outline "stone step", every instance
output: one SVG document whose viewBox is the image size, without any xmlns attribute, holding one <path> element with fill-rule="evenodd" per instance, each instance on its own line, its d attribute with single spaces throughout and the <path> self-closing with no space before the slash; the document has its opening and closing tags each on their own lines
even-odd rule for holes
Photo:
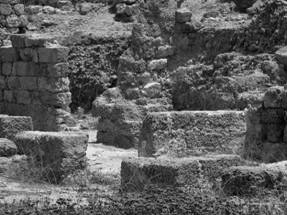
<svg viewBox="0 0 287 215">
<path fill-rule="evenodd" d="M 235 196 L 264 196 L 268 194 L 275 195 L 280 193 L 280 191 L 287 191 L 287 161 L 283 161 L 277 163 L 267 164 L 263 164 L 259 166 L 242 166 L 232 167 L 227 169 L 223 172 L 222 179 L 222 188 L 225 194 Z"/>
<path fill-rule="evenodd" d="M 130 158 L 122 161 L 121 168 L 121 188 L 125 191 L 139 191 L 143 190 L 145 186 L 149 185 L 170 186 L 178 186 L 191 185 L 195 187 L 200 187 L 205 186 L 211 187 L 215 185 L 218 178 L 219 180 L 224 169 L 233 166 L 243 165 L 247 162 L 236 155 L 209 155 L 202 157 L 178 158 L 172 159 L 162 158 L 158 159 L 152 158 Z"/>
<path fill-rule="evenodd" d="M 193 155 L 197 155 L 206 154 L 210 152 L 228 154 L 239 153 L 243 146 L 246 129 L 245 120 L 245 113 L 241 111 L 173 111 L 171 112 L 165 112 L 149 113 L 144 120 L 138 149 L 139 153 L 139 156 L 148 157 L 159 156 L 165 154 L 177 157 L 183 157 Z"/>
<path fill-rule="evenodd" d="M 86 154 L 88 143 L 88 135 L 84 133 L 78 132 L 51 132 L 29 131 L 25 131 L 27 132 L 18 133 L 15 138 L 15 143 L 20 151 L 29 157 L 33 164 L 41 168 L 41 171 L 38 173 L 46 180 L 53 183 L 59 183 L 63 179 L 69 174 L 79 169 L 84 169 L 86 166 Z"/>
<path fill-rule="evenodd" d="M 14 116 L 4 115 L 0 115 L 0 138 L 6 138 L 11 139 L 13 140 L 16 134 L 23 131 L 29 131 L 33 130 L 33 127 L 32 118 L 27 116 Z"/>
</svg>

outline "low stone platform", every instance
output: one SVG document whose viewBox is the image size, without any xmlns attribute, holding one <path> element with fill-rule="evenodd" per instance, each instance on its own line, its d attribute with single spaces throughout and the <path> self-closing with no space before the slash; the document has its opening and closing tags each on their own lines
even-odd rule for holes
<svg viewBox="0 0 287 215">
<path fill-rule="evenodd" d="M 43 177 L 51 182 L 56 183 L 60 182 L 65 176 L 79 169 L 84 169 L 86 166 L 86 153 L 88 142 L 88 135 L 82 133 L 76 132 L 47 132 L 32 131 L 28 132 L 23 132 L 18 134 L 15 138 L 15 142 L 19 150 L 31 158 L 32 162 L 42 168 Z"/>
<path fill-rule="evenodd" d="M 243 145 L 246 128 L 245 121 L 245 116 L 244 112 L 238 111 L 183 111 L 177 112 L 167 112 L 149 113 L 143 123 L 139 147 L 139 156 L 149 157 L 167 154 L 171 156 L 180 157 L 205 154 L 209 152 L 213 152 L 226 154 L 239 153 Z"/>
<path fill-rule="evenodd" d="M 178 186 L 191 185 L 196 187 L 209 186 L 213 186 L 221 175 L 223 170 L 228 167 L 246 164 L 246 162 L 236 155 L 209 155 L 211 156 L 197 157 L 183 158 L 167 159 L 163 158 L 159 159 L 149 158 L 130 158 L 122 161 L 121 168 L 121 188 L 125 191 L 138 191 L 143 190 L 145 186 L 149 185 L 170 186 Z"/>
<path fill-rule="evenodd" d="M 269 194 L 279 194 L 281 190 L 286 191 L 287 189 L 287 161 L 257 166 L 244 166 L 232 167 L 225 170 L 222 176 L 222 187 L 225 194 L 235 196 L 263 196 Z"/>
<path fill-rule="evenodd" d="M 33 130 L 33 126 L 32 119 L 31 117 L 21 116 L 14 116 L 4 115 L 0 115 L 0 138 L 4 138 L 13 139 L 16 134 L 23 131 L 29 131 Z"/>
</svg>

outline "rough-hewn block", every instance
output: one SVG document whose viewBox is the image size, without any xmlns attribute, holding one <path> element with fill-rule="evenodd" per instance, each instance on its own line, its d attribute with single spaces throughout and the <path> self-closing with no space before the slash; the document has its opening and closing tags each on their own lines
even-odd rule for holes
<svg viewBox="0 0 287 215">
<path fill-rule="evenodd" d="M 40 90 L 46 90 L 49 92 L 55 93 L 60 92 L 65 92 L 69 91 L 69 87 L 70 81 L 69 83 L 69 78 L 65 77 L 52 78 L 44 77 L 40 77 L 38 80 L 38 85 Z"/>
<path fill-rule="evenodd" d="M 23 48 L 19 50 L 19 56 L 22 61 L 29 61 L 38 62 L 38 54 L 36 50 L 32 48 Z"/>
<path fill-rule="evenodd" d="M 34 90 L 38 89 L 38 79 L 35 77 L 21 77 L 17 78 L 19 79 L 20 86 L 18 86 L 18 90 L 20 87 L 20 89 L 29 90 Z"/>
<path fill-rule="evenodd" d="M 31 96 L 29 92 L 30 91 L 22 90 L 20 91 L 18 91 L 14 94 L 16 94 L 16 100 L 18 104 L 31 104 L 32 100 Z"/>
<path fill-rule="evenodd" d="M 27 131 L 33 130 L 33 126 L 31 117 L 23 116 L 16 116 L 0 115 L 0 137 L 3 138 L 13 139 L 14 137 L 18 132 Z"/>
<path fill-rule="evenodd" d="M 12 74 L 12 63 L 5 62 L 7 63 L 3 63 L 2 66 L 2 74 L 6 76 L 8 76 Z"/>
<path fill-rule="evenodd" d="M 244 112 L 238 111 L 183 111 L 177 112 L 167 112 L 149 113 L 143 122 L 143 126 L 141 132 L 141 137 L 139 147 L 139 155 L 149 157 L 165 154 L 169 154 L 171 156 L 181 156 L 203 154 L 208 152 L 231 153 L 237 153 L 243 146 L 244 138 L 246 129 Z"/>
<path fill-rule="evenodd" d="M 40 48 L 36 51 L 38 51 L 39 61 L 41 63 L 54 63 L 65 62 L 67 59 L 69 51 L 69 48 L 65 47 L 54 47 L 50 48 L 46 47 L 48 48 Z"/>
<path fill-rule="evenodd" d="M 19 57 L 17 52 L 16 49 L 15 49 L 11 47 L 1 47 L 0 50 L 0 60 L 3 62 L 12 62 L 17 61 Z"/>
<path fill-rule="evenodd" d="M 7 77 L 6 80 L 8 89 L 18 89 L 20 86 L 19 78 L 12 76 L 11 77 Z"/>
<path fill-rule="evenodd" d="M 13 64 L 13 74 L 16 74 L 18 76 L 35 76 L 39 75 L 39 65 L 36 64 L 32 62 L 28 62 L 18 61 Z"/>
<path fill-rule="evenodd" d="M 64 132 L 45 132 L 33 131 L 31 132 L 23 132 L 18 134 L 15 138 L 15 142 L 19 150 L 29 156 L 34 158 L 34 162 L 35 161 L 44 168 L 48 170 L 42 175 L 47 179 L 53 182 L 57 183 L 61 181 L 65 176 L 79 169 L 82 169 L 86 167 L 86 153 L 88 141 L 88 136 L 82 133 Z"/>
<path fill-rule="evenodd" d="M 224 171 L 222 178 L 222 187 L 224 192 L 228 195 L 247 196 L 252 196 L 259 195 L 261 196 L 270 193 L 274 193 L 279 192 L 276 190 L 281 188 L 286 189 L 287 169 L 287 165 L 286 161 L 277 163 L 251 167 L 249 166 L 244 166 L 232 167 Z"/>
<path fill-rule="evenodd" d="M 233 166 L 243 165 L 246 163 L 239 156 L 233 155 L 217 155 L 215 156 L 211 156 L 169 159 L 139 158 L 132 158 L 122 161 L 121 168 L 121 186 L 124 191 L 137 191 L 142 190 L 145 186 L 155 184 L 160 185 L 179 186 L 190 185 L 196 187 L 201 187 L 204 185 L 211 186 L 215 184 L 217 179 L 220 178 L 224 169 Z"/>
<path fill-rule="evenodd" d="M 17 148 L 14 142 L 5 138 L 0 138 L 0 157 L 9 157 L 15 155 L 17 152 Z"/>
<path fill-rule="evenodd" d="M 4 93 L 3 98 L 5 102 L 9 102 L 10 103 L 15 102 L 15 100 L 14 96 L 13 91 L 9 90 L 4 90 Z"/>
</svg>

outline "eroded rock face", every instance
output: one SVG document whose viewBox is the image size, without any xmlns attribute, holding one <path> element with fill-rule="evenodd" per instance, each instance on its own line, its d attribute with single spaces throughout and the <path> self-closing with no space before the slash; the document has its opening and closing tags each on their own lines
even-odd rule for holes
<svg viewBox="0 0 287 215">
<path fill-rule="evenodd" d="M 86 166 L 86 153 L 88 141 L 88 136 L 82 133 L 68 132 L 47 132 L 32 131 L 28 132 L 23 132 L 16 135 L 15 139 L 15 143 L 18 147 L 19 151 L 30 157 L 32 162 L 38 166 L 43 168 L 42 175 L 44 179 L 54 183 L 59 183 L 64 177 L 73 172 L 79 169 L 84 169 Z"/>
<path fill-rule="evenodd" d="M 157 156 L 185 157 L 191 155 L 199 155 L 212 152 L 223 153 L 238 153 L 243 146 L 245 132 L 246 130 L 244 112 L 236 111 L 183 111 L 179 112 L 174 111 L 170 112 L 149 113 L 144 120 L 141 132 L 141 137 L 138 150 L 139 152 L 139 156 L 150 157 Z"/>
<path fill-rule="evenodd" d="M 247 131 L 246 135 L 244 153 L 246 157 L 256 160 L 267 162 L 274 162 L 279 161 L 286 160 L 287 155 L 286 144 L 286 126 L 285 113 L 287 106 L 286 107 L 287 95 L 286 90 L 282 87 L 277 86 L 269 88 L 264 97 L 264 100 L 262 106 L 258 108 L 250 108 L 247 113 Z"/>
<path fill-rule="evenodd" d="M 122 162 L 121 167 L 121 188 L 125 191 L 139 191 L 143 190 L 145 186 L 149 185 L 166 186 L 173 186 L 178 187 L 188 185 L 195 187 L 201 187 L 206 186 L 212 187 L 220 176 L 225 168 L 241 165 L 245 163 L 239 156 L 233 155 L 216 155 L 218 156 L 197 157 L 193 157 L 181 159 L 164 159 L 142 158 L 127 159 Z"/>
</svg>

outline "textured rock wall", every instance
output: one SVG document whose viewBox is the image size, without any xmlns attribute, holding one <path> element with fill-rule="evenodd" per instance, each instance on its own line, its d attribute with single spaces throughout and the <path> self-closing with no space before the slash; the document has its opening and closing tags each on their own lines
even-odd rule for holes
<svg viewBox="0 0 287 215">
<path fill-rule="evenodd" d="M 27 18 L 25 14 L 24 8 L 24 4 L 20 4 L 21 1 L 19 0 L 0 0 L 0 26 L 6 28 L 11 32 L 17 31 L 17 28 L 20 27 L 25 27 L 27 24 L 28 23 Z"/>
<path fill-rule="evenodd" d="M 64 129 L 67 125 L 72 126 L 74 122 L 69 113 L 69 105 L 71 101 L 71 94 L 69 91 L 69 80 L 67 76 L 68 68 L 66 61 L 69 49 L 55 44 L 51 45 L 47 45 L 47 40 L 43 38 L 33 38 L 30 36 L 12 35 L 11 39 L 13 47 L 2 47 L 0 50 L 1 61 L 0 89 L 0 108 L 2 113 L 14 115 L 25 115 L 32 116 L 35 129 L 40 130 L 51 130 L 51 131 Z"/>
<path fill-rule="evenodd" d="M 287 98 L 287 93 L 284 87 L 271 87 L 265 94 L 263 103 L 261 107 L 257 108 L 250 108 L 247 113 L 247 130 L 245 142 L 244 153 L 246 157 L 254 160 L 258 160 L 266 162 L 274 162 L 279 161 L 286 160 L 287 156 L 287 151 L 286 147 L 287 139 L 286 120 Z"/>
</svg>

